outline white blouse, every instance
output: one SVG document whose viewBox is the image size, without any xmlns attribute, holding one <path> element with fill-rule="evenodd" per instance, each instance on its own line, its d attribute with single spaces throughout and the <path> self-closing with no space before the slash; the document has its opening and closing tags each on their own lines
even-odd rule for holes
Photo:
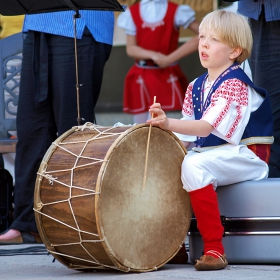
<svg viewBox="0 0 280 280">
<path fill-rule="evenodd" d="M 140 14 L 142 18 L 145 22 L 152 23 L 158 22 L 163 19 L 166 13 L 168 5 L 168 0 L 142 0 L 140 3 Z M 192 10 L 190 6 L 186 5 L 179 5 L 175 15 L 174 23 L 176 27 L 180 27 L 187 28 L 195 19 L 195 14 L 194 10 Z M 126 34 L 134 36 L 136 35 L 136 27 L 131 15 L 129 8 L 127 8 L 125 12 L 120 13 L 117 20 L 118 27 L 125 29 Z"/>
</svg>

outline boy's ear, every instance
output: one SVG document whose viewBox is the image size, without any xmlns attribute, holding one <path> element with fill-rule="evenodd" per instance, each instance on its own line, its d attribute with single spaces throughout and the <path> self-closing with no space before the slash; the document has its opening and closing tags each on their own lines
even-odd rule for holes
<svg viewBox="0 0 280 280">
<path fill-rule="evenodd" d="M 230 59 L 235 60 L 242 52 L 242 48 L 240 47 L 237 47 L 233 48 L 233 49 L 230 55 Z"/>
</svg>

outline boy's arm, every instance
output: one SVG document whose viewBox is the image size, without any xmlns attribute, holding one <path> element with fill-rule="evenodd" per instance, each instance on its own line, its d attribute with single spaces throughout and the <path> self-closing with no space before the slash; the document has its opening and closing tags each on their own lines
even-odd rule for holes
<svg viewBox="0 0 280 280">
<path fill-rule="evenodd" d="M 214 130 L 213 126 L 208 123 L 207 121 L 201 120 L 183 120 L 168 118 L 167 117 L 165 113 L 161 108 L 161 105 L 158 103 L 156 103 L 151 106 L 149 112 L 155 117 L 151 119 L 146 122 L 149 123 L 153 125 L 156 125 L 164 129 L 170 130 L 174 132 L 186 135 L 190 135 L 202 137 L 206 137 Z"/>
<path fill-rule="evenodd" d="M 206 137 L 210 135 L 210 133 L 214 130 L 213 126 L 208 123 L 207 121 L 201 120 L 181 120 L 168 118 L 167 125 L 165 129 L 167 129 L 181 134 L 190 135 L 202 137 Z"/>
</svg>

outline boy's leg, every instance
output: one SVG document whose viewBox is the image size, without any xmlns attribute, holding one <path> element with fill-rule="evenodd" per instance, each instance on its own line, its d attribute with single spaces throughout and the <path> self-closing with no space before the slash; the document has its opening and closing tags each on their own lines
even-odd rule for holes
<svg viewBox="0 0 280 280">
<path fill-rule="evenodd" d="M 226 267 L 228 263 L 225 257 L 224 252 L 224 248 L 222 243 L 222 239 L 224 230 L 220 218 L 220 212 L 219 212 L 217 195 L 212 185 L 211 184 L 203 188 L 193 191 L 189 192 L 191 202 L 193 209 L 197 222 L 197 226 L 199 230 L 203 240 L 204 244 L 204 254 L 199 261 L 198 259 L 195 266 L 196 270 L 213 270 L 222 269 Z"/>
<path fill-rule="evenodd" d="M 189 193 L 192 206 L 198 223 L 198 227 L 203 238 L 204 244 L 204 255 L 201 260 L 197 262 L 196 269 L 202 270 L 220 269 L 225 267 L 228 264 L 223 255 L 224 251 L 222 243 L 223 228 L 221 224 L 217 196 L 215 190 L 216 186 L 222 186 L 248 180 L 259 180 L 267 177 L 268 167 L 266 163 L 259 158 L 245 146 L 240 146 L 226 145 L 221 147 L 201 153 L 197 152 L 189 151 L 182 164 L 182 180 L 184 189 Z M 219 263 L 218 267 L 215 263 Z"/>
</svg>

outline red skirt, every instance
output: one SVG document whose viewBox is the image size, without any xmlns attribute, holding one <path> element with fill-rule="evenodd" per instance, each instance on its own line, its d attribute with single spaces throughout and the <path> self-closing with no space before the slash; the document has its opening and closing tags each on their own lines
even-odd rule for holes
<svg viewBox="0 0 280 280">
<path fill-rule="evenodd" d="M 156 102 L 161 104 L 163 110 L 168 111 L 181 110 L 188 83 L 187 79 L 178 64 L 163 69 L 156 67 L 142 67 L 135 64 L 130 70 L 126 76 L 125 81 L 123 107 L 123 111 L 127 113 L 134 114 L 142 113 L 148 111 L 154 100 L 154 96 L 156 96 Z"/>
</svg>

